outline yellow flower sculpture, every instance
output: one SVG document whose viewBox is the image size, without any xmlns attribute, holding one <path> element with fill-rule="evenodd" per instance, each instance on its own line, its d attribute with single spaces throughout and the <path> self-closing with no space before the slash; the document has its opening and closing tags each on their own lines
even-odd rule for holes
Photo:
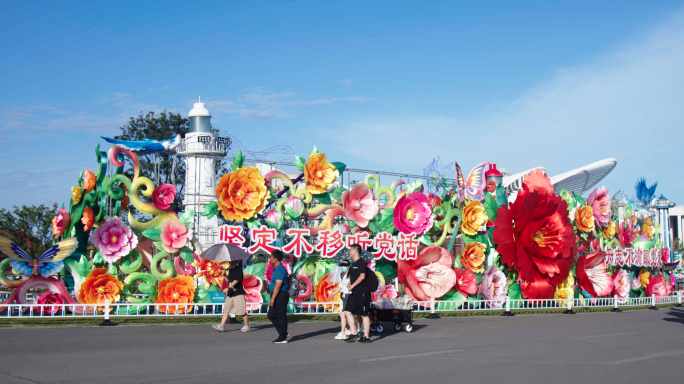
<svg viewBox="0 0 684 384">
<path fill-rule="evenodd" d="M 655 233 L 655 228 L 650 218 L 646 217 L 642 222 L 641 229 L 641 233 L 642 235 L 646 235 L 651 240 L 653 240 Z"/>
<path fill-rule="evenodd" d="M 74 203 L 79 203 L 82 197 L 82 193 L 81 188 L 77 186 L 78 187 L 73 187 L 71 188 L 72 192 L 72 199 Z"/>
<path fill-rule="evenodd" d="M 569 274 L 567 278 L 559 284 L 558 284 L 554 293 L 554 299 L 556 299 L 556 304 L 560 307 L 567 307 L 568 299 L 574 298 L 574 286 L 575 280 L 572 274 Z"/>
<path fill-rule="evenodd" d="M 575 211 L 575 216 L 574 221 L 576 226 L 579 231 L 584 232 L 588 232 L 594 230 L 594 222 L 593 209 L 588 206 L 582 206 Z"/>
<path fill-rule="evenodd" d="M 222 176 L 218 183 L 216 190 L 216 194 L 219 200 L 218 204 L 223 216 L 227 220 L 234 220 L 240 222 L 244 220 L 250 219 L 263 212 L 268 194 L 264 179 L 257 168 L 250 166 L 238 168 L 233 172 Z"/>
<path fill-rule="evenodd" d="M 650 281 L 650 273 L 648 270 L 644 269 L 642 269 L 639 274 L 638 276 L 642 287 L 644 290 L 649 283 Z"/>
<path fill-rule="evenodd" d="M 326 155 L 323 153 L 315 153 L 310 155 L 304 168 L 304 173 L 307 189 L 313 194 L 321 194 L 331 187 L 339 175 L 339 173 L 335 167 L 326 160 Z"/>
<path fill-rule="evenodd" d="M 165 279 L 159 282 L 157 296 L 155 303 L 176 304 L 188 304 L 193 303 L 193 301 L 195 290 L 195 285 L 192 277 L 184 275 L 180 275 L 175 277 Z M 184 313 L 192 310 L 192 305 L 163 305 L 158 307 L 159 311 L 163 311 L 167 313 Z"/>
<path fill-rule="evenodd" d="M 78 301 L 85 304 L 103 304 L 107 299 L 112 305 L 120 300 L 120 294 L 123 288 L 123 283 L 119 281 L 116 277 L 107 273 L 107 268 L 99 268 L 92 271 L 81 285 L 78 297 Z M 104 306 L 98 306 L 97 311 L 104 311 Z"/>
<path fill-rule="evenodd" d="M 474 242 L 467 245 L 464 249 L 460 256 L 460 260 L 463 268 L 468 269 L 475 273 L 480 273 L 484 271 L 484 266 L 486 246 L 485 244 L 478 242 Z"/>
<path fill-rule="evenodd" d="M 479 228 L 487 222 L 488 218 L 483 206 L 480 202 L 475 200 L 470 202 L 466 206 L 463 210 L 461 228 L 462 232 L 468 235 L 473 236 L 477 235 Z"/>
<path fill-rule="evenodd" d="M 611 238 L 615 236 L 617 230 L 617 226 L 615 222 L 610 222 L 602 231 L 602 235 L 604 239 Z"/>
</svg>

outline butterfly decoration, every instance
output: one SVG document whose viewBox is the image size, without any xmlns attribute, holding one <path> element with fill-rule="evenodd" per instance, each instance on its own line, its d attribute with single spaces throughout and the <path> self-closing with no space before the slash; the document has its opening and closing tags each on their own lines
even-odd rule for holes
<svg viewBox="0 0 684 384">
<path fill-rule="evenodd" d="M 667 273 L 675 269 L 679 263 L 680 262 L 677 262 L 673 263 L 664 263 L 663 266 L 663 272 Z"/>
<path fill-rule="evenodd" d="M 0 236 L 0 251 L 5 254 L 11 259 L 10 264 L 14 270 L 27 277 L 38 276 L 48 277 L 59 272 L 64 266 L 63 260 L 68 257 L 75 251 L 78 246 L 78 240 L 74 237 L 65 239 L 51 246 L 36 258 L 31 256 L 16 244 L 4 237 Z"/>
<path fill-rule="evenodd" d="M 487 183 L 485 174 L 489 162 L 482 162 L 472 169 L 467 179 L 464 179 L 464 175 L 457 161 L 455 162 L 456 174 L 456 178 L 459 202 L 461 202 L 465 199 L 482 201 L 484 198 L 484 193 Z"/>
<path fill-rule="evenodd" d="M 444 164 L 439 156 L 434 158 L 428 167 L 424 168 L 423 175 L 424 185 L 426 185 L 429 193 L 436 194 L 441 190 L 446 190 L 450 185 L 448 179 L 454 179 L 454 172 L 451 167 L 450 163 Z"/>
</svg>

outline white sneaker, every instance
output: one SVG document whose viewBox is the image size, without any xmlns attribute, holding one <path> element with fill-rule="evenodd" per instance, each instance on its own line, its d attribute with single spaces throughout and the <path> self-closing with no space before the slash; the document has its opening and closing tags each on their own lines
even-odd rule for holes
<svg viewBox="0 0 684 384">
<path fill-rule="evenodd" d="M 248 332 L 250 331 L 250 327 L 247 325 L 243 326 L 240 330 L 242 332 Z"/>
<path fill-rule="evenodd" d="M 219 324 L 213 324 L 212 327 L 216 330 L 220 332 L 224 332 L 224 327 L 223 327 Z"/>
<path fill-rule="evenodd" d="M 348 335 L 344 332 L 339 332 L 335 337 L 336 340 L 344 340 L 348 338 Z"/>
<path fill-rule="evenodd" d="M 346 336 L 347 336 L 351 335 L 351 331 L 348 329 L 347 328 L 344 332 Z"/>
</svg>

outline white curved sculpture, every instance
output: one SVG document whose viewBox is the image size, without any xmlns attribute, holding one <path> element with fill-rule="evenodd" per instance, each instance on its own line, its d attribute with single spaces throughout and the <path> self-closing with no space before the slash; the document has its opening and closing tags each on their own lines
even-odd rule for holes
<svg viewBox="0 0 684 384">
<path fill-rule="evenodd" d="M 616 167 L 617 160 L 613 158 L 609 158 L 585 166 L 550 178 L 551 182 L 554 187 L 554 191 L 557 195 L 564 189 L 581 195 L 591 189 L 610 173 Z"/>
<path fill-rule="evenodd" d="M 613 170 L 617 164 L 617 160 L 613 158 L 609 158 L 549 178 L 554 187 L 554 191 L 557 195 L 564 189 L 581 195 L 591 189 Z M 504 188 L 509 195 L 509 200 L 513 201 L 517 195 L 517 191 L 521 190 L 524 177 L 534 170 L 540 170 L 546 174 L 545 168 L 541 167 L 537 167 L 532 169 L 509 176 L 504 176 L 502 183 Z"/>
</svg>

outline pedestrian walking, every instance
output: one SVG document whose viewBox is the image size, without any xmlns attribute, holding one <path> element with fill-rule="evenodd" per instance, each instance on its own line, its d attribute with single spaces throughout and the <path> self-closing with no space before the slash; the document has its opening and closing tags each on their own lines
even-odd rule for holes
<svg viewBox="0 0 684 384">
<path fill-rule="evenodd" d="M 243 286 L 243 281 L 244 277 L 243 272 L 237 261 L 230 261 L 228 270 L 224 274 L 224 285 L 227 287 L 222 290 L 226 297 L 222 319 L 220 324 L 214 324 L 213 328 L 220 332 L 224 332 L 224 327 L 230 313 L 233 313 L 243 318 L 244 325 L 240 330 L 247 333 L 250 329 L 246 307 L 246 293 Z"/>
<path fill-rule="evenodd" d="M 337 289 L 336 287 L 326 300 L 330 301 L 333 300 L 331 299 L 340 292 L 342 304 L 339 313 L 341 325 L 341 331 L 335 337 L 336 340 L 346 340 L 351 333 L 351 330 L 347 330 L 347 319 L 344 313 L 344 308 L 348 300 L 350 293 L 348 286 L 350 282 L 349 277 L 349 270 L 350 262 L 347 260 L 343 260 L 338 266 L 333 276 L 332 283 L 337 285 Z"/>
<path fill-rule="evenodd" d="M 370 318 L 369 318 L 371 299 L 371 293 L 367 277 L 369 273 L 375 273 L 368 268 L 364 260 L 361 259 L 361 247 L 357 244 L 353 244 L 350 248 L 350 255 L 353 261 L 349 273 L 349 278 L 350 282 L 348 288 L 351 293 L 345 306 L 344 312 L 350 328 L 351 334 L 344 342 L 370 343 L 369 333 L 370 329 Z M 360 315 L 362 319 L 363 335 L 357 335 L 357 329 L 354 320 L 354 315 Z"/>
<path fill-rule="evenodd" d="M 271 295 L 267 316 L 274 326 L 278 334 L 278 338 L 273 341 L 274 344 L 283 344 L 287 343 L 288 332 L 287 331 L 287 306 L 289 301 L 288 286 L 288 273 L 282 263 L 284 254 L 279 250 L 275 250 L 271 253 L 270 262 L 274 267 L 269 288 Z"/>
</svg>

